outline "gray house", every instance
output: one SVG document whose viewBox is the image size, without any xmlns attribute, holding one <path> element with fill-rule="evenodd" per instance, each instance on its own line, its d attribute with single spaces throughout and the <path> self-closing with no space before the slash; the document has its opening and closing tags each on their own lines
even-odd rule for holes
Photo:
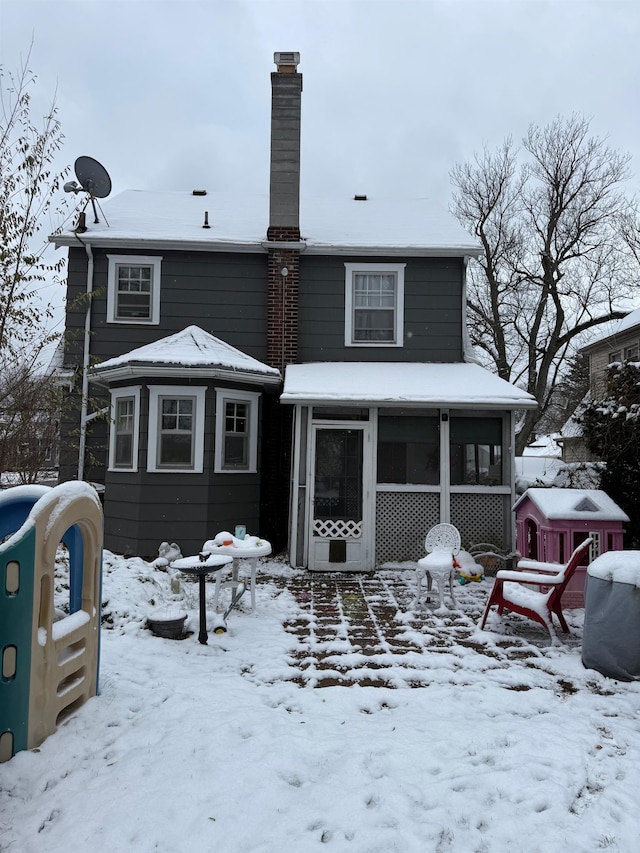
<svg viewBox="0 0 640 853">
<path fill-rule="evenodd" d="M 559 443 L 562 449 L 562 459 L 568 463 L 581 463 L 596 461 L 587 446 L 581 422 L 581 418 L 589 401 L 602 398 L 606 391 L 609 367 L 624 361 L 640 361 L 640 308 L 637 308 L 621 319 L 608 324 L 608 328 L 597 335 L 587 344 L 580 348 L 580 352 L 589 358 L 589 392 L 562 428 Z"/>
<path fill-rule="evenodd" d="M 383 563 L 421 556 L 425 532 L 437 521 L 450 521 L 460 528 L 464 544 L 485 541 L 512 548 L 514 491 L 513 412 L 536 404 L 530 396 L 480 367 L 472 357 L 465 326 L 465 272 L 468 259 L 481 251 L 475 240 L 427 199 L 393 200 L 354 195 L 348 198 L 315 199 L 300 196 L 300 125 L 302 80 L 297 53 L 278 53 L 272 76 L 271 176 L 268 198 L 195 190 L 189 193 L 126 192 L 105 202 L 103 220 L 51 238 L 69 251 L 66 367 L 76 370 L 81 390 L 77 415 L 67 423 L 63 475 L 105 483 L 105 543 L 111 550 L 151 556 L 165 538 L 178 542 L 186 554 L 196 552 L 207 538 L 238 523 L 289 551 L 291 564 L 315 570 L 371 570 Z M 93 415 L 106 408 L 111 413 L 106 422 Z"/>
</svg>

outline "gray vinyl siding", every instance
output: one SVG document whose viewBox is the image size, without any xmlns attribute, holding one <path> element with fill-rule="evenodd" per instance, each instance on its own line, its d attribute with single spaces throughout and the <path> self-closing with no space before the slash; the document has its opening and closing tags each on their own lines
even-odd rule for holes
<svg viewBox="0 0 640 853">
<path fill-rule="evenodd" d="M 129 553 L 147 557 L 156 557 L 161 541 L 177 542 L 185 556 L 198 553 L 206 538 L 212 538 L 222 530 L 234 530 L 236 524 L 245 524 L 248 532 L 268 537 L 260 528 L 260 473 L 214 474 L 215 389 L 220 383 L 208 384 L 205 415 L 204 468 L 203 473 L 147 472 L 148 439 L 149 384 L 143 384 L 140 414 L 138 472 L 106 471 L 105 504 L 105 547 L 117 553 Z M 186 381 L 174 384 L 184 387 L 190 383 Z M 233 385 L 242 391 L 249 387 Z"/>
<path fill-rule="evenodd" d="M 92 301 L 92 360 L 103 361 L 182 330 L 192 323 L 251 356 L 264 362 L 267 350 L 266 337 L 266 257 L 261 255 L 246 254 L 186 253 L 174 251 L 142 252 L 94 249 L 94 293 Z M 108 255 L 127 254 L 156 255 L 162 257 L 159 325 L 107 323 L 107 289 Z M 85 318 L 86 269 L 87 259 L 84 249 L 70 249 L 69 255 L 66 365 L 73 366 L 81 363 L 82 341 Z"/>
<path fill-rule="evenodd" d="M 157 556 L 159 544 L 164 541 L 177 542 L 185 556 L 198 553 L 205 540 L 224 530 L 234 531 L 236 524 L 244 524 L 250 534 L 267 536 L 267 532 L 261 532 L 259 511 L 260 503 L 258 475 L 224 475 L 222 484 L 219 476 L 209 472 L 191 475 L 169 474 L 149 474 L 136 481 L 134 475 L 128 475 L 131 481 L 125 482 L 126 474 L 108 472 L 105 496 L 105 547 L 116 553 L 128 553 L 151 558 Z M 233 476 L 233 482 L 228 481 Z"/>
<path fill-rule="evenodd" d="M 328 361 L 415 361 L 456 362 L 462 360 L 462 297 L 463 265 L 461 259 L 397 258 L 370 258 L 371 264 L 405 262 L 404 321 L 404 343 L 402 347 L 344 347 L 345 262 L 367 263 L 360 258 L 302 255 L 300 265 L 299 328 L 299 362 Z"/>
</svg>

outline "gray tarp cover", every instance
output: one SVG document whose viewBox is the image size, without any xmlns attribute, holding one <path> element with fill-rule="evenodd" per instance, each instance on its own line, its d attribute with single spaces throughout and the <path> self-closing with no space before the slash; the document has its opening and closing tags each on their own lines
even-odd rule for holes
<svg viewBox="0 0 640 853">
<path fill-rule="evenodd" d="M 582 661 L 585 667 L 595 669 L 607 677 L 627 681 L 640 679 L 640 589 L 632 584 L 586 575 L 585 610 L 582 650 Z"/>
</svg>

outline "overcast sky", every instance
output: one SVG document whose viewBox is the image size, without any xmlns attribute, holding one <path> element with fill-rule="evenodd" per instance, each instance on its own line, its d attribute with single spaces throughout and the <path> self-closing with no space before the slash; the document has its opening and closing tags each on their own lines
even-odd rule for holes
<svg viewBox="0 0 640 853">
<path fill-rule="evenodd" d="M 640 2 L 634 0 L 266 0 L 0 0 L 0 57 L 5 70 L 15 70 L 34 39 L 30 65 L 40 77 L 34 107 L 42 111 L 55 92 L 66 140 L 61 165 L 71 164 L 82 154 L 100 160 L 111 175 L 114 193 L 127 189 L 217 189 L 264 192 L 268 190 L 270 83 L 274 51 L 300 51 L 304 83 L 302 113 L 302 192 L 431 196 L 447 207 L 451 196 L 449 172 L 454 163 L 469 159 L 486 144 L 494 148 L 509 134 L 519 142 L 531 123 L 545 124 L 557 116 L 577 112 L 591 119 L 592 131 L 633 157 L 629 193 L 640 194 Z"/>
</svg>

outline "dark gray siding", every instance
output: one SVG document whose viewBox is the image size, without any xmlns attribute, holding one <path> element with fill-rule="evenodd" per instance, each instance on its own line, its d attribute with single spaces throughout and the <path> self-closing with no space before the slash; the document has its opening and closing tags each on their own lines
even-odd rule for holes
<svg viewBox="0 0 640 853">
<path fill-rule="evenodd" d="M 147 472 L 148 432 L 148 385 L 142 385 L 140 417 L 138 471 L 133 473 L 107 471 L 105 485 L 105 547 L 117 553 L 134 554 L 145 557 L 157 556 L 158 547 L 162 541 L 177 542 L 185 556 L 198 553 L 205 541 L 224 529 L 233 532 L 236 524 L 245 524 L 248 532 L 270 539 L 270 531 L 262 529 L 260 514 L 260 474 L 214 474 L 215 388 L 221 383 L 209 383 L 207 393 L 205 422 L 204 469 L 202 473 Z"/>
<path fill-rule="evenodd" d="M 129 251 L 94 249 L 94 295 L 92 301 L 92 360 L 103 361 L 182 330 L 189 325 L 194 324 L 263 362 L 266 356 L 266 255 L 246 254 L 189 253 L 173 251 Z M 106 323 L 108 261 L 107 254 L 123 254 L 157 255 L 162 257 L 160 323 L 156 325 Z M 87 258 L 84 250 L 71 248 L 69 254 L 66 364 L 74 366 L 80 363 L 85 315 L 86 272 Z"/>
<path fill-rule="evenodd" d="M 362 258 L 319 256 L 306 256 L 302 254 L 300 268 L 299 339 L 299 358 L 301 362 L 324 361 L 419 361 L 454 362 L 462 360 L 462 296 L 463 266 L 462 259 L 396 258 L 370 258 L 371 264 L 405 262 L 404 329 L 404 347 L 344 347 L 345 262 L 361 262 Z"/>
<path fill-rule="evenodd" d="M 202 252 L 192 253 L 173 251 L 132 251 L 115 249 L 94 249 L 94 289 L 91 308 L 91 363 L 95 364 L 180 331 L 193 323 L 262 362 L 266 357 L 266 255 L 235 253 L 222 254 Z M 160 325 L 106 323 L 107 297 L 108 254 L 162 256 Z M 83 248 L 70 248 L 69 254 L 65 351 L 65 366 L 77 369 L 79 386 L 86 312 L 87 256 Z M 79 399 L 70 395 L 61 422 L 60 480 L 74 479 L 77 474 L 77 435 L 80 406 Z M 88 438 L 88 453 L 84 478 L 104 483 L 105 451 L 107 430 L 105 423 L 95 422 L 91 428 L 95 438 Z M 98 386 L 91 384 L 91 412 L 109 403 Z"/>
</svg>

